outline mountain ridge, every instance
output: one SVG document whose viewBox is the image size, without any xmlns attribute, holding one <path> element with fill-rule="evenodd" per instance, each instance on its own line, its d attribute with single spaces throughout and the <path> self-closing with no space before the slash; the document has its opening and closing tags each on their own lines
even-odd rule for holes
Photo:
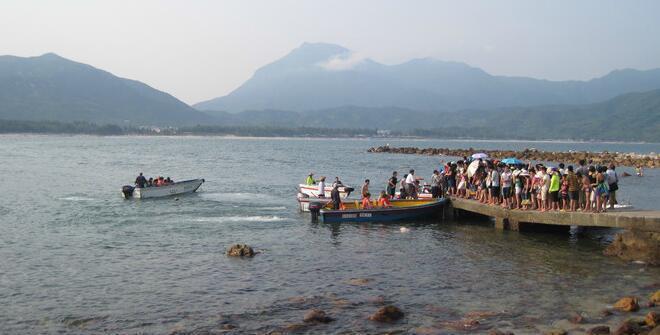
<svg viewBox="0 0 660 335">
<path fill-rule="evenodd" d="M 575 80 L 555 81 L 525 77 L 493 75 L 479 68 L 460 62 L 439 60 L 432 58 L 417 58 L 393 65 L 385 65 L 368 58 L 361 58 L 346 48 L 329 43 L 304 43 L 283 57 L 261 67 L 243 84 L 227 95 L 194 104 L 195 108 L 212 113 L 219 111 L 239 112 L 246 110 L 280 109 L 301 111 L 316 108 L 329 108 L 350 105 L 369 107 L 393 106 L 428 111 L 448 111 L 475 108 L 492 108 L 514 106 L 528 106 L 550 104 L 587 104 L 606 100 L 621 94 L 660 88 L 660 69 L 645 70 L 623 69 L 612 71 L 603 76 L 584 81 Z"/>
</svg>

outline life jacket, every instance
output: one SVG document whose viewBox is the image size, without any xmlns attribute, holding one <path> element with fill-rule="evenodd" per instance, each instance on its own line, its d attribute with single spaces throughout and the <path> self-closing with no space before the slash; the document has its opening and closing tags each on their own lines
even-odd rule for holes
<svg viewBox="0 0 660 335">
<path fill-rule="evenodd" d="M 372 208 L 371 202 L 369 198 L 363 198 L 362 201 L 362 207 L 363 209 L 367 209 Z"/>
<path fill-rule="evenodd" d="M 378 202 L 380 208 L 381 207 L 390 207 L 391 205 L 390 201 L 389 201 L 388 197 L 381 197 Z"/>
</svg>

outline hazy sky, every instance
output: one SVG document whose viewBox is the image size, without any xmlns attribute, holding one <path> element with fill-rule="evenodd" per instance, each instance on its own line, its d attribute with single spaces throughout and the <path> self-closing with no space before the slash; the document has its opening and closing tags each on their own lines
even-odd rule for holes
<svg viewBox="0 0 660 335">
<path fill-rule="evenodd" d="M 96 1 L 92 0 L 60 0 L 56 1 L 0 0 L 0 54 L 32 56 L 50 52 L 109 71 L 119 76 L 139 80 L 191 103 L 227 94 L 250 77 L 257 68 L 282 56 L 306 41 L 335 43 L 387 64 L 399 63 L 412 58 L 425 57 L 466 62 L 494 74 L 527 76 L 556 80 L 593 78 L 618 68 L 646 69 L 660 67 L 660 1 L 557 1 L 402 1 L 307 1 L 281 0 L 259 1 L 183 0 L 179 1 L 123 0 Z"/>
</svg>

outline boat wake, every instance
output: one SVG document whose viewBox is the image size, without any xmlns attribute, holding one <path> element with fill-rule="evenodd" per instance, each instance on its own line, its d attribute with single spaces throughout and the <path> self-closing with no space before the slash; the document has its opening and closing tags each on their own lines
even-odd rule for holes
<svg viewBox="0 0 660 335">
<path fill-rule="evenodd" d="M 209 193 L 203 192 L 199 193 L 200 197 L 208 200 L 221 202 L 240 203 L 253 202 L 256 200 L 263 202 L 265 201 L 270 202 L 276 202 L 281 201 L 281 198 L 271 195 L 259 193 L 246 193 L 242 192 L 234 193 Z"/>
<path fill-rule="evenodd" d="M 284 221 L 284 218 L 276 216 L 226 216 L 222 217 L 207 217 L 197 218 L 193 220 L 196 222 L 213 222 L 217 223 L 236 222 L 277 222 Z"/>
<path fill-rule="evenodd" d="M 82 202 L 83 201 L 93 201 L 97 199 L 87 197 L 79 196 L 71 196 L 67 197 L 59 198 L 59 200 L 66 201 Z"/>
</svg>

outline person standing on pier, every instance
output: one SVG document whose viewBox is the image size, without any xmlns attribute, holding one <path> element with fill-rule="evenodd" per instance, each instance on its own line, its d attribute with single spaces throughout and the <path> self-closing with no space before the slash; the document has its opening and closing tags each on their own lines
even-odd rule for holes
<svg viewBox="0 0 660 335">
<path fill-rule="evenodd" d="M 434 170 L 431 179 L 431 193 L 433 198 L 437 198 L 440 197 L 441 193 L 441 188 L 442 178 L 438 170 Z"/>
<path fill-rule="evenodd" d="M 610 164 L 606 172 L 607 180 L 609 187 L 609 209 L 613 209 L 615 204 L 617 204 L 616 193 L 618 189 L 618 176 L 615 170 L 615 164 Z"/>
</svg>

